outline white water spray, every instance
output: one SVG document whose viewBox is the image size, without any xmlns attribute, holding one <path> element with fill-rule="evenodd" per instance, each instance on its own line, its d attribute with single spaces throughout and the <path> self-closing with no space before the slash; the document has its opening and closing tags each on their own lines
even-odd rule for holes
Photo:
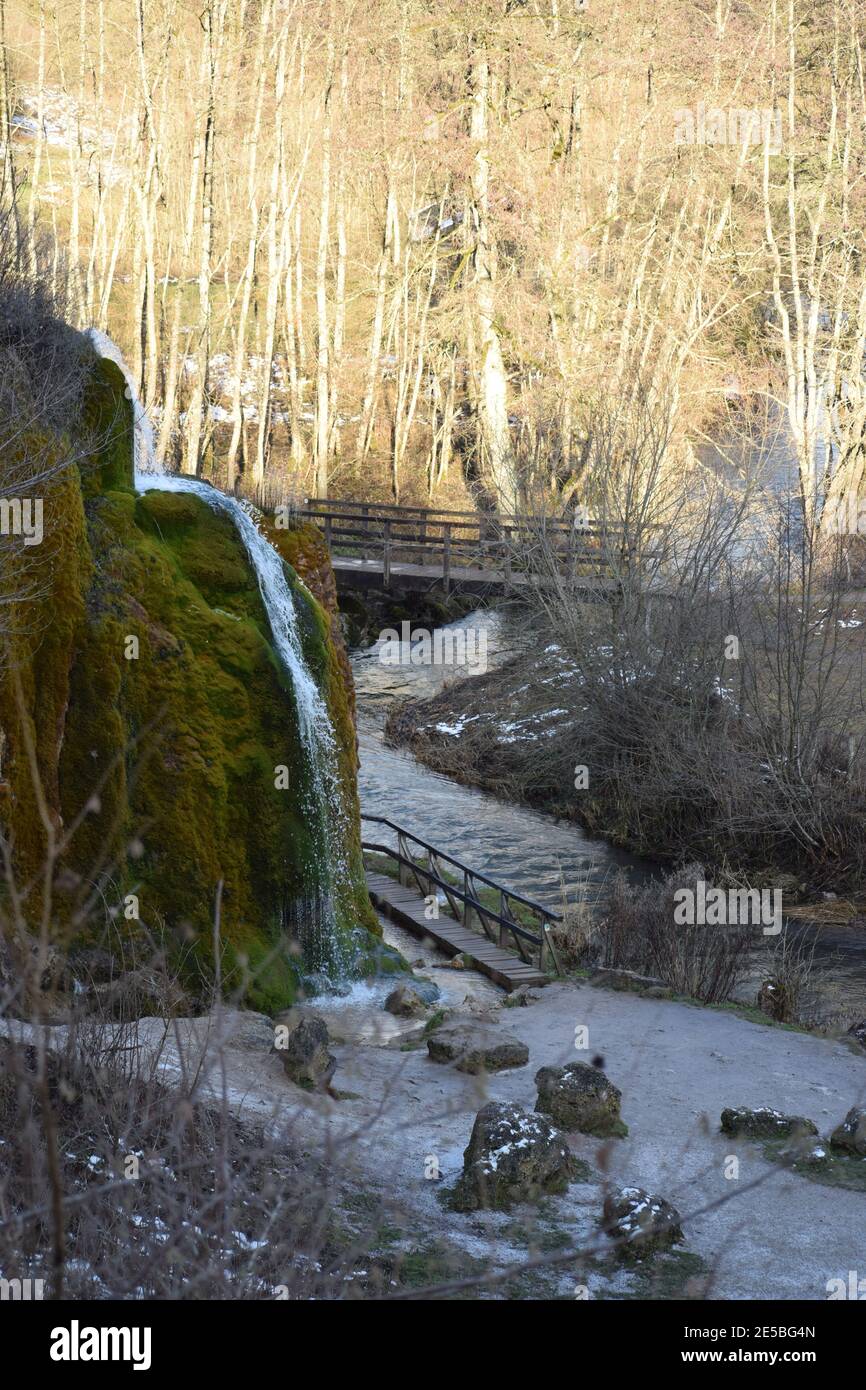
<svg viewBox="0 0 866 1390">
<path fill-rule="evenodd" d="M 318 863 L 309 866 L 314 888 L 303 908 L 303 920 L 297 923 L 308 969 L 340 977 L 346 973 L 345 949 L 338 938 L 334 897 L 349 883 L 345 849 L 347 827 L 337 766 L 336 742 L 327 707 L 306 663 L 299 634 L 295 602 L 281 556 L 258 528 L 253 508 L 190 476 L 163 473 L 156 462 L 152 425 L 138 397 L 136 385 L 119 349 L 104 333 L 92 328 L 89 335 L 98 354 L 117 363 L 127 383 L 127 394 L 133 404 L 135 439 L 135 485 L 137 491 L 187 492 L 197 496 L 213 510 L 230 516 L 254 571 L 277 653 L 292 683 L 302 746 L 307 759 L 308 787 L 303 809 L 312 840 L 319 850 Z"/>
<path fill-rule="evenodd" d="M 137 386 L 130 370 L 119 348 L 102 330 L 93 327 L 88 330 L 88 335 L 98 355 L 115 363 L 120 370 L 126 382 L 126 396 L 132 402 L 134 419 L 134 465 L 136 473 L 157 470 L 153 426 L 138 395 Z"/>
</svg>

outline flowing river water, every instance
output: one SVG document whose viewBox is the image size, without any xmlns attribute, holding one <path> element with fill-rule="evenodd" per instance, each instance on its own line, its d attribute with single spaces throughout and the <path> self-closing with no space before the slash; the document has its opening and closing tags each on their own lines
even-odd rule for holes
<svg viewBox="0 0 866 1390">
<path fill-rule="evenodd" d="M 381 663 L 381 643 L 354 653 L 352 661 L 357 695 L 360 754 L 359 792 L 363 811 L 388 818 L 509 887 L 556 909 L 583 899 L 595 901 L 619 869 L 633 882 L 645 881 L 655 872 L 651 864 L 601 841 L 588 838 L 575 823 L 558 820 L 518 804 L 507 803 L 484 792 L 457 783 L 421 765 L 410 752 L 385 746 L 383 728 L 388 709 L 396 699 L 432 697 L 447 681 L 478 672 L 478 664 L 410 665 L 408 644 L 403 644 L 406 658 L 398 665 Z M 486 633 L 488 670 L 511 656 L 506 628 L 498 612 L 480 610 L 449 626 L 455 633 L 463 627 Z"/>
<path fill-rule="evenodd" d="M 613 876 L 620 871 L 636 886 L 661 875 L 659 865 L 587 836 L 579 826 L 464 786 L 421 765 L 410 752 L 385 745 L 382 729 L 390 706 L 398 699 L 431 697 L 447 682 L 463 676 L 471 677 L 477 666 L 410 665 L 408 645 L 400 665 L 381 662 L 381 641 L 351 655 L 356 689 L 360 756 L 359 789 L 362 811 L 388 818 L 500 882 L 555 909 L 581 901 L 592 905 L 602 899 Z M 815 952 L 816 970 L 812 1004 L 817 1018 L 829 1022 L 840 1017 L 852 1020 L 866 1016 L 866 931 L 855 926 L 823 926 L 818 928 L 796 923 L 792 934 Z M 486 632 L 488 669 L 504 662 L 512 654 L 506 624 L 496 611 L 478 611 L 450 626 L 452 632 L 464 627 Z M 759 955 L 738 997 L 751 1002 L 764 969 Z"/>
</svg>

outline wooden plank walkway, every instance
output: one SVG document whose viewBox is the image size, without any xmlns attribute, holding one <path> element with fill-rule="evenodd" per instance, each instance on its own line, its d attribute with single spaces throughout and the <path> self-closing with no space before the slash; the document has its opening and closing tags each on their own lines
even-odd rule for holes
<svg viewBox="0 0 866 1390">
<path fill-rule="evenodd" d="M 424 900 L 417 891 L 403 886 L 396 880 L 386 875 L 367 870 L 367 884 L 371 901 L 378 911 L 419 937 L 428 939 L 449 957 L 464 953 L 472 957 L 479 971 L 510 993 L 522 985 L 548 984 L 548 977 L 532 965 L 526 963 L 515 953 L 497 946 L 486 937 L 471 930 L 446 914 L 434 920 L 427 920 L 424 915 Z"/>
<path fill-rule="evenodd" d="M 513 572 L 507 580 L 501 571 L 481 568 L 451 567 L 446 578 L 440 565 L 424 565 L 395 561 L 389 565 L 387 584 L 382 560 L 369 560 L 332 553 L 331 564 L 339 586 L 341 581 L 346 588 L 386 588 L 392 586 L 406 590 L 426 591 L 434 586 L 445 584 L 447 588 L 470 594 L 495 595 L 521 589 L 532 582 L 525 575 Z M 587 576 L 583 585 L 579 578 L 571 581 L 572 587 L 584 592 L 587 601 L 597 601 L 612 593 L 619 587 L 618 582 L 608 576 Z"/>
</svg>

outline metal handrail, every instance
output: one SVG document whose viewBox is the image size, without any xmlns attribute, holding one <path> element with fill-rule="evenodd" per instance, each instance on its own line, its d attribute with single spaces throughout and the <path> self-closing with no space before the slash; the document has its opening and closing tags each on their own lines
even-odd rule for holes
<svg viewBox="0 0 866 1390">
<path fill-rule="evenodd" d="M 383 825 L 419 845 L 428 852 L 432 852 L 439 858 L 459 869 L 461 873 L 470 875 L 475 879 L 498 892 L 505 893 L 509 898 L 538 913 L 548 920 L 559 923 L 563 922 L 561 915 L 542 904 L 504 886 L 483 873 L 470 867 L 462 861 L 424 840 L 419 836 L 385 817 L 361 812 L 361 820 Z M 456 892 L 452 885 L 447 885 Z"/>
<path fill-rule="evenodd" d="M 541 949 L 543 943 L 543 937 L 491 908 L 481 903 L 479 899 L 445 880 L 431 868 L 427 868 L 389 846 L 376 842 L 363 840 L 361 845 L 363 849 L 384 854 L 443 889 L 446 894 L 456 897 L 480 916 L 486 916 L 504 926 L 514 935 Z"/>
</svg>

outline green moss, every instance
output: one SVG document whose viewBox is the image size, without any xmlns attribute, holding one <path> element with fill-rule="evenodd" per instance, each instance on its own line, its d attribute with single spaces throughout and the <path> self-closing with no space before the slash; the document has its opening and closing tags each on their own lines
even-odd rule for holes
<svg viewBox="0 0 866 1390">
<path fill-rule="evenodd" d="M 854 1191 L 866 1192 L 866 1158 L 843 1153 L 832 1149 L 828 1141 L 814 1139 L 809 1146 L 791 1147 L 790 1141 L 782 1139 L 768 1141 L 762 1145 L 763 1154 L 768 1161 L 781 1164 L 804 1178 L 824 1186 L 842 1188 Z M 819 1158 L 812 1151 L 817 1148 L 823 1153 Z"/>
<path fill-rule="evenodd" d="M 711 1282 L 711 1270 L 701 1256 L 691 1252 L 679 1250 L 656 1253 L 640 1261 L 634 1260 L 627 1265 L 630 1286 L 626 1291 L 617 1287 L 623 1267 L 621 1261 L 614 1257 L 592 1261 L 588 1268 L 605 1282 L 593 1295 L 596 1299 L 622 1301 L 691 1301 L 705 1298 Z M 586 1271 L 577 1276 L 577 1282 L 586 1282 Z"/>
<path fill-rule="evenodd" d="M 81 426 L 91 449 L 88 464 L 82 470 L 82 490 L 88 497 L 100 492 L 122 489 L 132 491 L 134 487 L 134 468 L 133 451 L 130 444 L 133 424 L 133 406 L 128 397 L 126 383 L 120 369 L 113 361 L 95 356 L 84 397 Z"/>
<path fill-rule="evenodd" d="M 128 933 L 146 930 L 169 945 L 192 986 L 213 976 L 213 921 L 218 888 L 221 884 L 221 978 L 252 1006 L 273 1013 L 293 1000 L 299 973 L 298 927 L 319 884 L 323 855 L 309 811 L 311 789 L 291 682 L 276 655 L 257 582 L 231 520 L 190 494 L 150 492 L 137 497 L 132 489 L 131 406 L 127 411 L 121 374 L 111 363 L 99 362 L 86 398 L 86 437 L 99 443 L 79 482 L 74 469 L 56 486 L 57 551 L 38 613 L 30 604 L 12 665 L 21 672 L 25 726 L 31 730 L 47 804 L 58 826 L 76 827 L 64 862 L 69 902 L 55 914 L 56 926 L 81 934 L 76 912 L 83 891 L 97 888 L 110 907 L 132 891 L 139 898 L 141 925 L 123 922 Z M 329 704 L 339 755 L 341 808 L 329 808 L 348 830 L 349 879 L 337 896 L 338 920 L 362 967 L 377 968 L 376 920 L 369 905 L 361 857 L 352 694 L 330 616 L 291 570 L 305 657 Z M 17 866 L 26 876 L 38 874 L 46 845 L 12 677 L 7 675 L 0 696 L 0 724 L 8 736 L 0 812 L 15 837 Z M 288 769 L 288 790 L 276 786 L 276 768 Z"/>
</svg>

